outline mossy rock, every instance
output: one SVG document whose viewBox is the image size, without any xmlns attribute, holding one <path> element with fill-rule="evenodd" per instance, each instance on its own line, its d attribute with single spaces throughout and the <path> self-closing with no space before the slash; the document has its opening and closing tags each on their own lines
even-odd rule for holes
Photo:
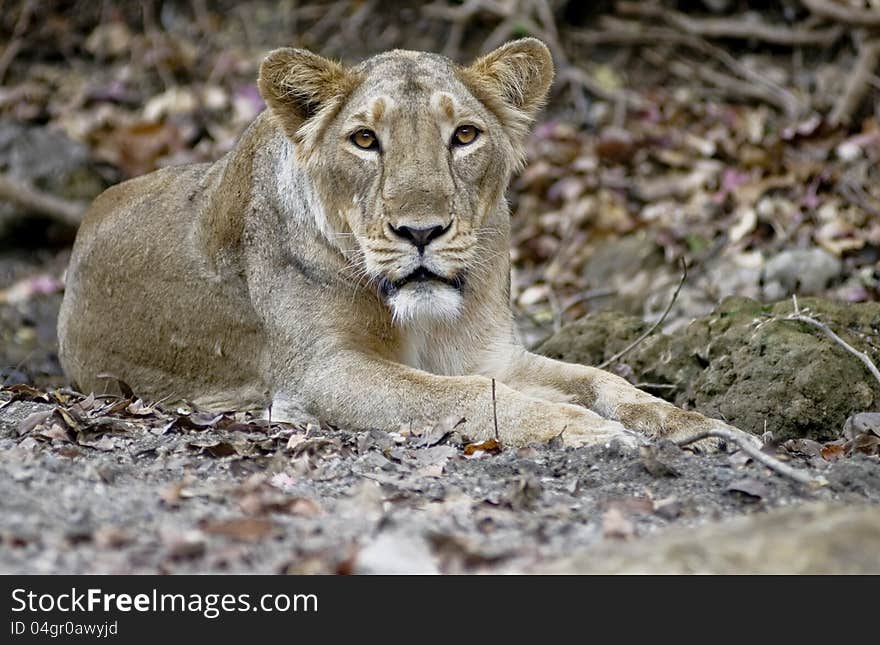
<svg viewBox="0 0 880 645">
<path fill-rule="evenodd" d="M 728 298 L 710 315 L 693 321 L 688 327 L 669 335 L 654 333 L 619 360 L 630 368 L 624 371 L 651 392 L 678 405 L 724 419 L 741 428 L 758 434 L 769 429 L 777 439 L 803 437 L 821 440 L 836 438 L 848 416 L 857 412 L 880 409 L 880 385 L 858 359 L 809 324 L 785 319 L 793 310 L 789 301 L 766 305 L 744 298 Z M 650 327 L 638 318 L 603 311 L 574 322 L 540 345 L 538 352 L 561 360 L 596 365 L 614 355 Z M 825 323 L 853 347 L 868 354 L 876 363 L 880 358 L 880 303 L 849 304 L 811 298 L 800 301 L 800 310 Z"/>
</svg>

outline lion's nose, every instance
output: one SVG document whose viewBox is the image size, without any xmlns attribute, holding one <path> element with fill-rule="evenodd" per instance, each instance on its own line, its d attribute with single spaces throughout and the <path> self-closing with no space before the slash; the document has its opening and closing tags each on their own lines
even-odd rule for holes
<svg viewBox="0 0 880 645">
<path fill-rule="evenodd" d="M 405 226 L 401 226 L 397 227 L 390 225 L 392 232 L 399 237 L 408 241 L 417 247 L 421 251 L 433 240 L 442 235 L 448 230 L 451 225 L 443 226 L 439 225 L 430 227 L 420 228 Z"/>
</svg>

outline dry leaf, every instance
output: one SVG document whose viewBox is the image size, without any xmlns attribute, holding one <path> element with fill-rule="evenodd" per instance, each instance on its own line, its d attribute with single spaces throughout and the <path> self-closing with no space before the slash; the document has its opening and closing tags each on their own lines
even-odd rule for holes
<svg viewBox="0 0 880 645">
<path fill-rule="evenodd" d="M 267 519 L 257 518 L 236 518 L 221 520 L 206 520 L 200 523 L 200 527 L 205 533 L 222 536 L 241 541 L 258 541 L 265 538 L 275 531 L 276 527 L 275 523 Z"/>
<path fill-rule="evenodd" d="M 90 393 L 88 396 L 71 406 L 71 412 L 76 416 L 83 417 L 95 407 L 96 401 L 94 393 Z"/>
<path fill-rule="evenodd" d="M 191 442 L 187 444 L 187 448 L 198 450 L 202 453 L 206 453 L 213 457 L 219 458 L 231 456 L 237 454 L 237 450 L 231 443 L 224 441 L 218 441 L 214 442 Z"/>
<path fill-rule="evenodd" d="M 59 440 L 65 442 L 71 442 L 71 438 L 67 430 L 57 423 L 53 423 L 48 429 L 42 430 L 36 433 L 38 436 L 53 440 Z"/>
<path fill-rule="evenodd" d="M 752 498 L 759 499 L 768 497 L 770 492 L 768 486 L 762 482 L 753 478 L 746 477 L 735 481 L 728 485 L 725 490 L 729 492 L 742 493 Z"/>
<path fill-rule="evenodd" d="M 859 434 L 850 442 L 848 442 L 847 447 L 848 450 L 853 450 L 870 455 L 878 454 L 878 448 L 880 448 L 880 437 L 873 434 Z"/>
<path fill-rule="evenodd" d="M 128 397 L 126 398 L 121 398 L 111 403 L 100 412 L 103 414 L 109 416 L 118 415 L 124 413 L 126 409 L 132 402 L 134 398 Z M 129 386 L 125 385 L 126 389 Z"/>
<path fill-rule="evenodd" d="M 53 413 L 57 414 L 70 430 L 77 431 L 81 424 L 80 420 L 76 418 L 74 414 L 62 407 L 56 407 Z"/>
<path fill-rule="evenodd" d="M 47 394 L 35 388 L 25 384 L 15 384 L 17 385 L 8 386 L 0 388 L 0 392 L 10 393 L 12 397 L 9 402 L 4 403 L 4 407 L 13 401 L 22 400 L 46 402 L 51 402 Z"/>
<path fill-rule="evenodd" d="M 821 447 L 821 456 L 828 461 L 833 461 L 845 456 L 846 451 L 844 445 L 835 443 L 828 443 Z"/>
<path fill-rule="evenodd" d="M 185 425 L 195 429 L 205 429 L 218 427 L 219 423 L 224 419 L 226 415 L 208 412 L 194 412 L 180 417 L 180 422 Z"/>
<path fill-rule="evenodd" d="M 29 433 L 38 427 L 47 420 L 54 414 L 54 411 L 50 410 L 48 411 L 40 411 L 32 413 L 19 423 L 18 430 L 19 436 Z"/>
<path fill-rule="evenodd" d="M 99 434 L 97 440 L 93 438 L 97 435 L 90 433 L 81 433 L 83 432 L 77 434 L 77 443 L 80 445 L 90 447 L 107 452 L 114 450 L 116 447 L 116 439 L 109 434 Z"/>
<path fill-rule="evenodd" d="M 492 438 L 482 442 L 469 444 L 464 447 L 464 451 L 465 455 L 472 456 L 480 452 L 488 454 L 497 454 L 501 452 L 502 448 L 501 444 L 496 439 Z"/>
<path fill-rule="evenodd" d="M 146 405 L 143 400 L 138 398 L 124 409 L 129 414 L 136 416 L 148 416 L 155 413 L 155 408 Z"/>
</svg>

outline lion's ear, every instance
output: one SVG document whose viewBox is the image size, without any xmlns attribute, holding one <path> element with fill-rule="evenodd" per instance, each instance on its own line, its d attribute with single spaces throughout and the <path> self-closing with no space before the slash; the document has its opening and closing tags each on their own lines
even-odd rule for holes
<svg viewBox="0 0 880 645">
<path fill-rule="evenodd" d="M 259 91 L 271 111 L 279 120 L 288 136 L 295 139 L 302 124 L 326 108 L 337 107 L 353 88 L 355 81 L 354 76 L 340 64 L 302 49 L 284 48 L 271 51 L 261 64 L 258 82 Z"/>
<path fill-rule="evenodd" d="M 481 57 L 462 70 L 462 78 L 471 91 L 498 116 L 504 125 L 511 129 L 516 136 L 524 137 L 528 127 L 544 104 L 554 76 L 554 68 L 551 54 L 546 45 L 534 38 L 523 38 L 506 44 Z"/>
</svg>

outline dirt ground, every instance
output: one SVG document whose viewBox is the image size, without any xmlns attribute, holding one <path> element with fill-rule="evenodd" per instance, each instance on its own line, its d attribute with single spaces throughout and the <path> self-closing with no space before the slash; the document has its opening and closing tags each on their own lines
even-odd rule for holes
<svg viewBox="0 0 880 645">
<path fill-rule="evenodd" d="M 613 553 L 639 546 L 650 555 L 672 528 L 717 527 L 688 547 L 703 554 L 698 562 L 667 560 L 661 570 L 726 571 L 723 550 L 731 548 L 720 520 L 745 516 L 755 522 L 745 531 L 760 534 L 762 522 L 775 522 L 777 510 L 822 502 L 860 518 L 866 504 L 880 504 L 880 473 L 874 460 L 860 456 L 829 463 L 821 469 L 830 484 L 816 491 L 793 484 L 733 455 L 698 456 L 666 444 L 649 456 L 611 446 L 571 449 L 541 446 L 468 457 L 454 437 L 405 436 L 376 432 L 358 433 L 322 428 L 238 426 L 223 430 L 174 426 L 146 415 L 114 420 L 100 413 L 76 436 L 55 423 L 37 432 L 26 429 L 33 414 L 53 409 L 45 404 L 17 401 L 4 408 L 0 428 L 0 510 L 2 514 L 0 569 L 3 573 L 170 573 L 189 572 L 300 573 L 501 572 L 547 570 L 562 572 L 607 570 L 607 561 L 567 565 L 576 556 L 588 559 L 594 548 Z M 802 518 L 788 524 L 783 537 L 797 541 L 801 558 L 768 563 L 761 553 L 739 552 L 740 571 L 878 571 L 878 510 L 874 505 L 852 535 L 839 528 L 833 532 L 847 552 L 802 562 L 803 556 L 823 547 L 822 538 L 805 543 L 797 536 L 814 528 Z"/>
<path fill-rule="evenodd" d="M 0 573 L 171 573 L 194 572 L 274 573 L 675 572 L 880 572 L 880 472 L 876 457 L 858 454 L 827 460 L 793 450 L 778 452 L 792 464 L 824 476 L 829 484 L 818 488 L 795 484 L 737 454 L 698 455 L 667 443 L 636 451 L 613 445 L 576 449 L 547 446 L 475 452 L 447 420 L 432 428 L 402 428 L 400 433 L 354 432 L 329 427 L 282 425 L 236 417 L 154 409 L 136 400 L 93 397 L 13 386 L 0 395 Z M 19 375 L 44 388 L 59 382 L 52 339 L 42 341 L 7 379 Z M 59 297 L 55 294 L 32 299 L 24 309 L 3 307 L 3 321 L 25 317 L 42 336 L 52 327 Z"/>
</svg>

